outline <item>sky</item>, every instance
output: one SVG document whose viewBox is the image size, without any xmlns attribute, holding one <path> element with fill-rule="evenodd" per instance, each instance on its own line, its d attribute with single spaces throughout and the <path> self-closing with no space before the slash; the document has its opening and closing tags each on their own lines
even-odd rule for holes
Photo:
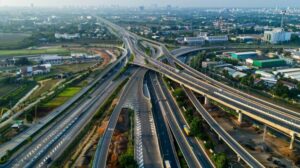
<svg viewBox="0 0 300 168">
<path fill-rule="evenodd" d="M 34 4 L 34 6 L 80 6 L 84 5 L 85 6 L 93 6 L 91 5 L 100 6 L 109 6 L 113 5 L 126 6 L 126 7 L 131 6 L 138 6 L 142 5 L 147 6 L 157 4 L 158 6 L 162 6 L 169 5 L 183 7 L 292 7 L 290 8 L 296 7 L 300 7 L 300 0 L 0 0 L 0 6 L 30 6 L 30 4 Z"/>
</svg>

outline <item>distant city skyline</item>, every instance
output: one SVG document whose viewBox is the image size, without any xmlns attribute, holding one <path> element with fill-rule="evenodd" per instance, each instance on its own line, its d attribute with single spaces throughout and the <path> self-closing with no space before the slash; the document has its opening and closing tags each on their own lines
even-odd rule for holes
<svg viewBox="0 0 300 168">
<path fill-rule="evenodd" d="M 142 6 L 140 5 L 148 6 L 155 5 L 160 6 L 164 6 L 169 5 L 181 7 L 289 7 L 291 8 L 296 7 L 300 7 L 300 3 L 299 0 L 253 0 L 249 1 L 243 0 L 208 0 L 210 1 L 204 0 L 178 0 L 174 1 L 170 0 L 154 0 L 150 1 L 146 0 L 0 0 L 0 6 L 30 6 L 32 3 L 35 6 L 55 6 L 59 7 L 66 6 L 108 6 L 115 5 L 127 7 L 132 6 Z"/>
</svg>

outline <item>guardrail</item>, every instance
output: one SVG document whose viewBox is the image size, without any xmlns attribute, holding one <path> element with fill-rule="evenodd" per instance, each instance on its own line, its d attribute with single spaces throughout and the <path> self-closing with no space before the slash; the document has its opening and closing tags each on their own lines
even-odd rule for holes
<svg viewBox="0 0 300 168">
<path fill-rule="evenodd" d="M 48 117 L 41 121 L 39 122 L 42 123 L 33 128 L 30 132 L 28 130 L 27 133 L 29 132 L 30 133 L 25 135 L 27 136 L 22 139 L 24 140 L 19 141 L 16 143 L 10 145 L 4 144 L 2 145 L 5 146 L 10 146 L 9 148 L 4 151 L 0 153 L 0 158 L 1 158 L 7 154 L 4 152 L 10 151 L 14 151 L 24 145 L 24 144 L 27 140 L 29 138 L 33 136 L 38 133 L 38 132 L 44 128 L 55 119 L 64 111 L 66 110 L 72 105 L 76 102 L 91 89 L 107 74 L 117 65 L 125 58 L 128 56 L 128 51 L 125 49 L 123 49 L 123 55 L 115 62 L 110 65 L 109 66 L 109 67 L 104 70 L 101 75 L 88 86 L 81 91 L 73 97 L 67 102 L 63 105 L 53 110 L 53 113 Z M 1 164 L 0 166 L 1 168 Z"/>
</svg>

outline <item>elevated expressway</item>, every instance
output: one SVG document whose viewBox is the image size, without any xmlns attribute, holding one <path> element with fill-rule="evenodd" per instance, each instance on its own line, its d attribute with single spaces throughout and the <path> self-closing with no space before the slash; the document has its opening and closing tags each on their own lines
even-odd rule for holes
<svg viewBox="0 0 300 168">
<path fill-rule="evenodd" d="M 154 44 L 162 46 L 165 54 L 169 60 L 171 60 L 184 69 L 181 71 L 152 58 L 144 57 L 147 63 L 138 61 L 133 64 L 144 67 L 157 72 L 178 83 L 193 91 L 206 97 L 206 99 L 210 99 L 222 104 L 235 110 L 239 115 L 239 121 L 242 122 L 242 116 L 246 115 L 256 120 L 280 131 L 292 137 L 291 144 L 292 149 L 295 136 L 300 137 L 300 117 L 298 113 L 259 99 L 229 87 L 206 76 L 186 65 L 177 59 L 168 51 L 164 45 L 144 38 L 141 38 L 148 41 Z M 259 162 L 248 153 L 240 154 L 242 153 L 237 153 L 250 167 L 263 167 Z M 130 34 L 131 38 L 140 38 L 132 33 L 126 33 Z M 139 52 L 134 46 L 130 46 L 138 52 Z M 122 29 L 118 25 L 116 29 Z M 111 26 L 115 26 L 114 24 L 110 24 Z M 240 148 L 237 146 L 233 148 Z M 223 136 L 222 139 L 226 140 Z M 144 55 L 142 52 L 140 55 Z"/>
<path fill-rule="evenodd" d="M 161 46 L 166 57 L 170 63 L 179 65 L 183 70 L 179 72 L 179 71 L 174 68 L 173 69 L 166 65 L 156 61 L 157 66 L 163 66 L 173 72 L 177 73 L 183 77 L 187 77 L 186 79 L 190 78 L 192 82 L 195 81 L 195 84 L 199 81 L 203 88 L 207 89 L 212 92 L 213 91 L 212 95 L 205 92 L 199 93 L 205 96 L 206 100 L 211 99 L 216 101 L 226 106 L 236 110 L 239 115 L 239 122 L 242 122 L 243 114 L 285 134 L 291 136 L 290 149 L 293 149 L 293 144 L 295 140 L 295 137 L 300 137 L 300 113 L 280 106 L 253 96 L 233 88 L 211 78 L 194 69 L 180 61 L 177 57 L 193 52 L 198 51 L 212 49 L 219 49 L 217 50 L 229 49 L 221 46 L 210 47 L 194 48 L 187 48 L 179 49 L 174 52 L 177 55 L 174 55 L 168 51 L 168 50 L 163 44 L 149 40 L 155 45 L 159 45 Z M 199 89 L 197 93 L 201 92 Z M 222 97 L 223 101 L 219 98 Z M 233 49 L 235 47 L 229 47 Z"/>
<path fill-rule="evenodd" d="M 255 98 L 249 96 L 245 98 L 242 93 L 237 94 L 227 89 L 223 89 L 219 87 L 199 79 L 189 74 L 185 71 L 180 71 L 174 68 L 155 60 L 148 58 L 149 65 L 139 65 L 153 70 L 160 73 L 164 75 L 170 79 L 204 96 L 209 99 L 213 100 L 222 104 L 235 110 L 239 113 L 239 121 L 242 122 L 242 115 L 244 114 L 271 127 L 283 132 L 284 133 L 292 136 L 291 147 L 293 143 L 295 136 L 300 137 L 300 118 L 297 112 L 282 109 L 278 106 L 270 104 L 270 103 L 257 100 L 255 102 Z"/>
<path fill-rule="evenodd" d="M 286 108 L 261 99 L 248 94 L 233 88 L 213 79 L 181 62 L 181 61 L 176 58 L 184 54 L 191 52 L 209 49 L 213 49 L 210 47 L 205 48 L 200 48 L 194 49 L 192 48 L 188 50 L 182 50 L 182 52 L 178 52 L 176 56 L 174 56 L 164 47 L 164 52 L 168 58 L 175 62 L 178 65 L 184 69 L 184 72 L 197 79 L 205 81 L 209 85 L 219 88 L 219 91 L 222 91 L 222 95 L 223 93 L 229 94 L 232 99 L 237 101 L 242 102 L 247 105 L 253 107 L 251 108 L 257 111 L 262 111 L 266 113 L 273 118 L 281 120 L 285 124 L 281 125 L 280 123 L 273 122 L 273 120 L 269 120 L 267 121 L 263 120 L 258 116 L 248 115 L 245 113 L 248 116 L 265 124 L 286 134 L 291 136 L 290 150 L 293 148 L 293 143 L 295 139 L 295 136 L 300 137 L 299 130 L 300 124 L 299 126 L 300 120 L 300 113 Z M 235 108 L 239 114 L 239 121 L 242 122 L 242 114 L 244 114 L 242 110 Z M 221 49 L 221 47 L 217 47 L 216 49 Z"/>
</svg>

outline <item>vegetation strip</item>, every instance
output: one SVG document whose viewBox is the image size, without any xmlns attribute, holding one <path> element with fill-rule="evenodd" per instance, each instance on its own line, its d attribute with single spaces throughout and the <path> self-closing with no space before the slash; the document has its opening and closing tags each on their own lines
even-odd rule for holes
<svg viewBox="0 0 300 168">
<path fill-rule="evenodd" d="M 110 96 L 100 107 L 91 120 L 88 124 L 84 126 L 84 127 L 76 137 L 76 138 L 73 139 L 71 143 L 64 151 L 59 158 L 55 161 L 54 162 L 52 166 L 53 168 L 60 167 L 68 157 L 72 155 L 69 155 L 75 151 L 75 150 L 74 146 L 77 146 L 83 138 L 93 126 L 96 123 L 100 120 L 101 120 L 106 111 L 107 110 L 108 110 L 111 105 L 113 101 L 118 95 L 119 93 L 123 88 L 127 82 L 128 82 L 129 78 L 127 78 L 116 88 Z"/>
<path fill-rule="evenodd" d="M 186 105 L 190 104 L 190 100 L 187 97 L 183 89 L 179 87 L 178 87 L 173 90 L 171 89 L 172 87 L 170 81 L 169 80 L 165 78 L 164 81 L 169 81 L 169 82 L 165 82 L 170 90 L 172 91 L 172 93 L 180 108 L 180 111 L 183 112 L 183 115 L 186 120 L 187 121 L 190 128 L 190 136 L 196 137 L 196 138 L 200 140 L 201 144 L 199 145 L 204 145 L 205 149 L 207 150 L 206 152 L 210 151 L 214 151 L 215 145 L 215 144 L 212 139 L 207 133 L 203 124 L 205 122 L 202 118 L 198 113 L 193 113 L 197 110 L 192 106 L 186 108 L 185 109 Z M 213 160 L 216 167 L 219 168 L 224 168 L 228 166 L 229 162 L 229 161 L 225 153 L 218 153 L 214 154 L 210 153 L 208 156 Z"/>
</svg>

